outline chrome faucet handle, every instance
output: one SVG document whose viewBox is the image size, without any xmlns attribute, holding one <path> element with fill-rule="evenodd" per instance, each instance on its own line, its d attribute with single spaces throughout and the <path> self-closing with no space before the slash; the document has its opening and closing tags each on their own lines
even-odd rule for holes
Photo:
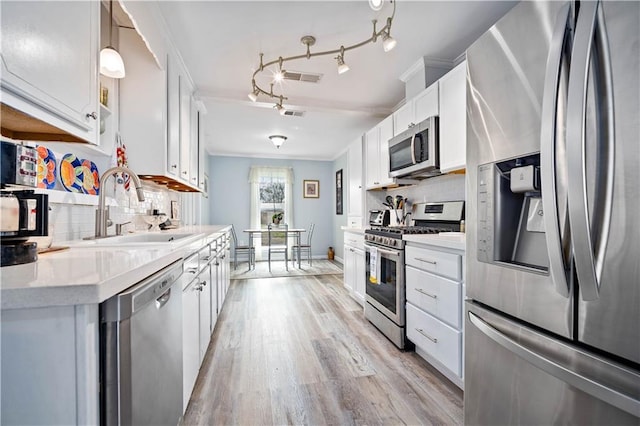
<svg viewBox="0 0 640 426">
<path fill-rule="evenodd" d="M 123 225 L 129 224 L 133 222 L 130 221 L 126 221 L 128 222 L 120 223 L 116 224 L 116 235 L 122 235 L 122 229 Z M 108 220 L 108 226 L 110 226 L 109 222 L 111 222 L 111 220 Z"/>
</svg>

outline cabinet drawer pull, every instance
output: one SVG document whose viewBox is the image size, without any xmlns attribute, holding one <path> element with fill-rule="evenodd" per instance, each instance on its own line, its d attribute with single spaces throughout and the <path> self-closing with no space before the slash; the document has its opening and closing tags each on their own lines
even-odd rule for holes
<svg viewBox="0 0 640 426">
<path fill-rule="evenodd" d="M 193 274 L 196 274 L 198 270 L 198 268 L 187 268 L 185 272 Z"/>
<path fill-rule="evenodd" d="M 201 285 L 194 285 L 194 291 L 203 291 L 203 289 Z"/>
<path fill-rule="evenodd" d="M 434 338 L 425 333 L 422 329 L 420 329 L 416 328 L 415 330 L 417 331 L 425 337 L 434 343 L 437 343 L 437 338 Z"/>
<path fill-rule="evenodd" d="M 437 295 L 429 293 L 420 288 L 416 288 L 416 291 L 434 299 L 437 299 Z"/>
<path fill-rule="evenodd" d="M 87 113 L 86 116 L 88 118 L 93 118 L 95 120 L 99 119 L 98 118 L 98 116 L 96 112 L 91 112 L 93 113 Z"/>
<path fill-rule="evenodd" d="M 205 281 L 203 281 L 199 284 L 203 287 L 207 285 L 207 282 Z"/>
<path fill-rule="evenodd" d="M 183 176 L 184 175 L 187 175 L 187 171 L 182 171 Z"/>
<path fill-rule="evenodd" d="M 427 263 L 434 265 L 435 265 L 438 263 L 435 261 L 419 258 L 415 258 L 415 260 L 416 260 Z"/>
</svg>

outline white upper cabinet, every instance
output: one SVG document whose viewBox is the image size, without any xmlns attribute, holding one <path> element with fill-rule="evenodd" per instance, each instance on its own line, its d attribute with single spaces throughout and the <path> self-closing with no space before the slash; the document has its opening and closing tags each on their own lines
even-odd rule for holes
<svg viewBox="0 0 640 426">
<path fill-rule="evenodd" d="M 204 121 L 205 111 L 201 109 L 198 109 L 197 114 L 197 135 L 198 153 L 199 157 L 198 162 L 198 185 L 199 189 L 206 192 L 208 189 L 205 184 L 205 174 L 208 168 L 207 154 L 205 148 L 205 140 Z"/>
<path fill-rule="evenodd" d="M 393 136 L 393 116 L 389 116 L 375 127 L 365 134 L 366 170 L 366 189 L 375 189 L 380 188 L 394 184 L 394 179 L 389 176 L 389 167 L 388 144 L 389 139 Z"/>
<path fill-rule="evenodd" d="M 13 1 L 2 2 L 1 25 L 2 30 L 1 45 L 1 80 L 3 104 L 55 127 L 67 134 L 65 139 L 52 140 L 84 141 L 94 144 L 99 144 L 98 77 L 99 14 L 100 3 L 93 1 L 71 2 L 43 2 Z"/>
<path fill-rule="evenodd" d="M 348 194 L 347 214 L 348 218 L 348 225 L 352 227 L 359 227 L 362 225 L 363 205 L 363 193 L 362 182 L 363 160 L 362 137 L 359 137 L 349 145 L 347 153 L 348 159 L 348 184 L 347 188 Z"/>
<path fill-rule="evenodd" d="M 440 79 L 440 142 L 440 168 L 443 173 L 466 168 L 466 61 L 460 64 Z"/>
<path fill-rule="evenodd" d="M 437 81 L 430 86 L 411 99 L 406 101 L 404 105 L 393 113 L 393 122 L 394 136 L 406 130 L 414 125 L 419 123 L 429 117 L 438 115 L 439 111 L 439 104 L 438 100 L 439 94 L 439 86 Z"/>
<path fill-rule="evenodd" d="M 196 125 L 191 122 L 198 119 L 191 111 L 195 108 L 191 85 L 183 68 L 172 52 L 162 56 L 163 63 L 158 64 L 139 34 L 134 30 L 124 28 L 120 32 L 120 51 L 127 68 L 127 77 L 120 81 L 120 91 L 121 133 L 127 147 L 128 161 L 132 170 L 142 177 L 160 183 L 170 184 L 170 188 L 182 191 L 197 191 L 198 167 L 198 157 Z"/>
<path fill-rule="evenodd" d="M 439 82 L 435 82 L 430 86 L 416 96 L 413 101 L 414 107 L 414 123 L 417 124 L 430 117 L 439 115 Z"/>
<path fill-rule="evenodd" d="M 200 173 L 199 170 L 199 163 L 200 157 L 199 153 L 198 126 L 198 110 L 197 110 L 195 97 L 192 95 L 190 98 L 190 126 L 189 149 L 189 183 L 193 186 L 198 186 Z"/>
<path fill-rule="evenodd" d="M 190 167 L 191 159 L 190 154 L 191 130 L 191 109 L 192 93 L 190 85 L 186 77 L 182 76 L 180 78 L 180 176 L 182 180 L 189 182 L 190 176 Z"/>
<path fill-rule="evenodd" d="M 167 55 L 167 70 L 166 74 L 167 80 L 167 153 L 166 172 L 174 178 L 179 178 L 180 146 L 180 72 L 177 62 L 172 55 Z"/>
</svg>

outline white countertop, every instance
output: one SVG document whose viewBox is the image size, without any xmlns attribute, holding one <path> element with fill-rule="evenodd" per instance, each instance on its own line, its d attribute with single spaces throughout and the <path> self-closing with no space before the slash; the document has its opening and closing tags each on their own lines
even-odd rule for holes
<svg viewBox="0 0 640 426">
<path fill-rule="evenodd" d="M 431 234 L 413 234 L 403 235 L 403 240 L 409 242 L 414 242 L 424 244 L 434 245 L 442 247 L 464 251 L 465 250 L 466 234 L 458 232 L 445 232 L 447 233 Z"/>
<path fill-rule="evenodd" d="M 157 271 L 203 247 L 231 227 L 227 225 L 184 227 L 162 233 L 193 233 L 198 235 L 187 239 L 182 243 L 138 246 L 105 247 L 86 245 L 71 246 L 68 250 L 40 254 L 37 261 L 33 263 L 0 268 L 0 300 L 2 309 L 32 308 L 41 307 L 100 303 L 131 286 Z"/>
<path fill-rule="evenodd" d="M 341 226 L 341 229 L 346 232 L 350 232 L 360 234 L 364 234 L 364 231 L 369 228 L 360 228 L 344 226 Z"/>
</svg>

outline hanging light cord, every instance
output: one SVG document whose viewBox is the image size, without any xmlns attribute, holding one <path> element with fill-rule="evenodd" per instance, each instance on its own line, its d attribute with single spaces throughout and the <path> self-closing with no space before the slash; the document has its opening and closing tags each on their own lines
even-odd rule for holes
<svg viewBox="0 0 640 426">
<path fill-rule="evenodd" d="M 385 35 L 390 36 L 390 32 L 393 19 L 395 15 L 396 7 L 396 0 L 389 0 L 393 6 L 393 10 L 391 16 L 387 17 L 385 26 L 378 31 L 376 30 L 377 20 L 372 20 L 373 30 L 371 37 L 361 42 L 347 46 L 341 46 L 336 49 L 311 53 L 309 43 L 304 43 L 308 46 L 305 54 L 298 55 L 287 57 L 279 57 L 269 62 L 263 63 L 263 53 L 260 53 L 260 64 L 257 70 L 253 73 L 252 80 L 253 95 L 263 94 L 273 99 L 278 99 L 276 107 L 282 108 L 282 102 L 289 99 L 281 94 L 277 94 L 273 92 L 273 83 L 269 91 L 264 90 L 257 84 L 255 79 L 256 75 L 262 72 L 266 68 L 277 63 L 282 72 L 282 63 L 305 58 L 309 59 L 313 57 L 337 54 L 344 55 L 344 52 L 359 48 L 373 42 L 376 42 L 378 38 Z"/>
</svg>

